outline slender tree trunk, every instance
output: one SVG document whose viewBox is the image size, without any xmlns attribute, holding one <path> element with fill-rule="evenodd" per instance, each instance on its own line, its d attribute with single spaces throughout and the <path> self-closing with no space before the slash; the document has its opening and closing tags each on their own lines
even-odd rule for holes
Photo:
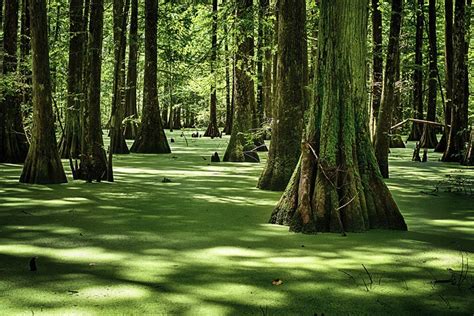
<svg viewBox="0 0 474 316">
<path fill-rule="evenodd" d="M 272 215 L 270 223 L 289 224 L 292 231 L 311 233 L 320 231 L 328 232 L 364 231 L 373 228 L 383 228 L 403 230 L 407 229 L 403 218 L 380 174 L 370 140 L 369 121 L 367 110 L 366 70 L 367 46 L 368 0 L 322 0 L 321 4 L 317 80 L 316 87 L 317 103 L 311 107 L 307 136 L 302 148 L 302 158 L 286 190 Z"/>
<path fill-rule="evenodd" d="M 226 98 L 226 119 L 225 126 L 223 132 L 228 135 L 231 134 L 232 124 L 232 118 L 233 114 L 231 100 L 232 95 L 231 94 L 231 83 L 230 72 L 231 68 L 230 66 L 232 63 L 232 59 L 229 55 L 229 44 L 228 46 L 229 37 L 227 23 L 223 23 L 225 38 L 224 46 L 225 62 Z M 222 5 L 225 6 L 226 1 L 222 0 Z"/>
<path fill-rule="evenodd" d="M 82 85 L 83 79 L 83 60 L 82 55 L 85 43 L 84 38 L 83 19 L 84 5 L 83 0 L 71 0 L 69 10 L 70 25 L 69 34 L 69 55 L 68 78 L 68 94 L 66 115 L 64 131 L 60 144 L 60 155 L 64 158 L 79 158 L 81 151 L 81 105 L 85 96 Z"/>
<path fill-rule="evenodd" d="M 30 39 L 31 35 L 30 28 L 30 19 L 29 0 L 22 0 L 21 21 L 21 26 L 20 49 L 20 70 L 22 78 L 23 89 L 22 90 L 22 104 L 31 104 L 32 98 L 32 93 L 31 88 L 32 82 L 31 65 L 29 61 L 30 56 L 31 52 L 31 43 Z"/>
<path fill-rule="evenodd" d="M 279 3 L 278 60 L 277 79 L 279 83 L 276 95 L 275 115 L 272 126 L 272 141 L 266 166 L 260 178 L 257 186 L 262 189 L 271 190 L 284 190 L 290 179 L 300 156 L 301 138 L 303 127 L 303 115 L 306 105 L 305 89 L 308 83 L 308 71 L 307 66 L 308 60 L 306 34 L 306 5 L 305 0 L 280 0 Z"/>
<path fill-rule="evenodd" d="M 31 39 L 33 55 L 32 65 L 33 71 L 33 127 L 32 140 L 20 179 L 21 183 L 44 184 L 66 183 L 67 181 L 59 155 L 56 142 L 52 105 L 51 84 L 49 62 L 49 57 L 46 0 L 30 0 L 31 24 Z"/>
<path fill-rule="evenodd" d="M 210 121 L 207 129 L 203 136 L 212 138 L 219 137 L 220 134 L 217 122 L 217 101 L 216 82 L 216 78 L 215 71 L 217 63 L 217 34 L 218 4 L 218 0 L 213 0 L 212 19 L 212 24 L 211 41 L 212 45 L 211 52 L 211 58 L 210 62 L 211 66 L 211 77 L 212 79 L 210 99 Z"/>
<path fill-rule="evenodd" d="M 270 113 L 272 118 L 274 117 L 275 108 L 274 106 L 276 99 L 276 95 L 278 87 L 277 73 L 278 63 L 278 56 L 276 50 L 273 52 L 272 73 L 272 93 L 273 97 L 271 105 Z M 280 0 L 275 0 L 274 9 L 275 19 L 273 27 L 274 27 L 273 36 L 273 47 L 277 47 L 278 45 L 278 38 L 279 22 L 278 1 Z"/>
<path fill-rule="evenodd" d="M 182 112 L 181 106 L 176 106 L 174 112 L 174 120 L 173 125 L 175 129 L 179 130 L 182 128 L 181 117 L 181 110 Z"/>
<path fill-rule="evenodd" d="M 89 129 L 88 131 L 89 121 L 88 92 L 90 76 L 89 51 L 89 22 L 91 10 L 90 0 L 84 0 L 84 8 L 82 30 L 84 30 L 83 35 L 83 49 L 82 62 L 83 66 L 82 75 L 82 89 L 84 96 L 81 101 L 80 107 L 81 117 L 81 152 L 79 170 L 76 170 L 76 174 L 75 179 L 86 179 L 87 175 L 86 166 L 84 163 L 87 162 L 87 155 L 89 143 Z"/>
<path fill-rule="evenodd" d="M 426 120 L 431 121 L 435 121 L 436 119 L 437 85 L 438 80 L 437 59 L 437 45 L 436 22 L 436 0 L 429 0 L 429 66 L 429 75 L 428 98 L 428 106 Z M 425 124 L 423 128 L 423 133 L 420 142 L 421 148 L 435 148 L 438 143 L 436 134 L 436 130 L 432 125 Z"/>
<path fill-rule="evenodd" d="M 257 94 L 256 101 L 257 113 L 257 117 L 258 125 L 260 126 L 264 119 L 264 67 L 266 47 L 266 27 L 265 27 L 267 12 L 269 4 L 269 0 L 258 0 L 258 24 L 257 35 L 258 33 L 257 42 Z"/>
<path fill-rule="evenodd" d="M 252 10 L 253 0 L 243 0 L 236 3 L 236 20 L 238 31 L 238 37 L 243 38 L 238 43 L 235 61 L 235 107 L 231 137 L 224 156 L 224 161 L 239 162 L 259 162 L 259 157 L 255 150 L 255 146 L 252 140 L 252 131 L 255 121 L 255 95 L 254 82 L 251 75 L 253 66 L 252 60 L 254 51 L 253 34 L 253 23 L 249 22 L 253 20 L 253 14 Z"/>
<path fill-rule="evenodd" d="M 87 110 L 88 117 L 87 124 L 87 136 L 86 149 L 83 153 L 81 161 L 83 168 L 84 177 L 89 181 L 95 180 L 100 181 L 106 179 L 107 173 L 107 162 L 102 135 L 101 122 L 100 102 L 101 82 L 102 53 L 104 6 L 103 0 L 91 0 L 90 5 L 89 39 L 88 48 L 88 73 Z"/>
<path fill-rule="evenodd" d="M 452 94 L 451 119 L 451 126 L 448 141 L 447 148 L 443 156 L 442 160 L 448 162 L 462 162 L 465 154 L 465 144 L 469 141 L 468 120 L 468 105 L 465 101 L 466 89 L 466 85 L 465 81 L 467 77 L 465 73 L 467 71 L 466 60 L 466 19 L 466 9 L 465 0 L 455 0 L 454 32 L 453 33 L 453 87 L 455 87 Z"/>
<path fill-rule="evenodd" d="M 21 99 L 16 88 L 6 92 L 0 104 L 0 162 L 19 163 L 24 163 L 28 150 L 28 143 L 25 132 L 23 127 L 21 111 Z M 19 5 L 18 0 L 8 0 L 5 4 L 5 19 L 3 27 L 3 36 L 4 34 L 3 49 L 4 53 L 3 60 L 3 68 L 2 70 L 3 76 L 11 76 L 12 82 L 16 82 L 17 68 L 18 21 L 19 17 Z"/>
<path fill-rule="evenodd" d="M 372 133 L 375 134 L 375 130 L 377 125 L 377 120 L 381 103 L 382 96 L 383 74 L 383 56 L 382 35 L 383 31 L 382 26 L 382 13 L 380 9 L 380 5 L 379 0 L 372 0 L 372 20 L 373 60 L 372 87 L 372 107 L 371 124 L 370 124 Z"/>
<path fill-rule="evenodd" d="M 272 51 L 271 47 L 272 43 L 272 30 L 269 24 L 270 18 L 272 14 L 272 10 L 270 9 L 270 5 L 269 0 L 261 0 L 261 7 L 263 11 L 264 22 L 263 25 L 263 57 L 262 55 L 263 60 L 262 93 L 263 118 L 267 121 L 272 117 L 271 109 L 272 97 Z"/>
<path fill-rule="evenodd" d="M 135 139 L 137 131 L 137 124 L 132 120 L 137 118 L 137 72 L 138 50 L 138 0 L 131 0 L 131 12 L 129 44 L 129 62 L 128 66 L 125 111 L 125 117 L 129 119 L 125 124 L 125 129 L 124 133 L 126 139 Z"/>
<path fill-rule="evenodd" d="M 423 43 L 424 21 L 424 0 L 417 0 L 416 15 L 416 30 L 415 53 L 415 68 L 413 76 L 414 87 L 413 88 L 413 100 L 414 118 L 419 119 L 423 119 Z M 420 141 L 423 130 L 422 127 L 419 123 L 413 123 L 410 134 L 408 138 L 409 141 Z"/>
<path fill-rule="evenodd" d="M 387 55 L 384 80 L 383 93 L 377 121 L 377 125 L 375 133 L 375 140 L 374 144 L 376 157 L 382 175 L 385 179 L 389 177 L 389 171 L 388 160 L 390 140 L 390 128 L 392 124 L 392 117 L 393 111 L 396 106 L 397 72 L 399 73 L 400 54 L 400 37 L 403 9 L 403 0 L 392 0 L 392 8 L 390 28 L 390 36 L 387 51 Z"/>
<path fill-rule="evenodd" d="M 145 0 L 145 64 L 143 100 L 143 110 L 140 129 L 131 150 L 132 152 L 143 153 L 169 153 L 171 152 L 162 124 L 158 99 L 157 78 L 157 22 L 158 0 Z"/>
</svg>

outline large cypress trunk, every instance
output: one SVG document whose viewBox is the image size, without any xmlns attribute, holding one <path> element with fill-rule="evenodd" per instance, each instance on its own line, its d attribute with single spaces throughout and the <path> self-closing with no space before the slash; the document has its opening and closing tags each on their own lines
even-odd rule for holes
<svg viewBox="0 0 474 316">
<path fill-rule="evenodd" d="M 103 27 L 104 7 L 103 0 L 91 0 L 90 5 L 89 39 L 88 48 L 88 69 L 87 110 L 87 139 L 85 143 L 85 149 L 81 158 L 81 162 L 83 177 L 89 181 L 95 180 L 100 181 L 106 178 L 107 174 L 107 163 L 106 154 L 104 148 L 101 125 L 100 99 L 102 55 L 103 31 Z"/>
<path fill-rule="evenodd" d="M 437 59 L 437 54 L 438 56 L 437 47 L 436 20 L 436 0 L 429 0 L 429 21 L 428 26 L 429 32 L 429 73 L 428 96 L 428 106 L 426 120 L 434 122 L 436 119 L 437 85 L 438 80 Z M 425 124 L 423 128 L 423 133 L 420 142 L 420 146 L 423 148 L 434 148 L 437 146 L 438 142 L 436 134 L 436 129 L 431 125 Z"/>
<path fill-rule="evenodd" d="M 370 141 L 369 120 L 367 111 L 366 66 L 368 8 L 368 0 L 321 0 L 318 66 L 316 77 L 316 89 L 317 101 L 311 108 L 306 138 L 303 145 L 301 161 L 271 218 L 272 223 L 289 224 L 292 231 L 311 233 L 320 231 L 328 232 L 364 231 L 373 228 L 382 228 L 406 230 L 406 225 L 400 212 L 381 176 Z"/>
<path fill-rule="evenodd" d="M 255 115 L 255 95 L 254 82 L 251 75 L 253 66 L 252 61 L 254 49 L 253 36 L 253 23 L 249 23 L 253 17 L 252 7 L 253 5 L 253 0 L 241 0 L 236 3 L 236 21 L 239 33 L 238 36 L 244 39 L 239 40 L 235 60 L 235 105 L 232 131 L 229 143 L 224 156 L 224 161 L 237 162 L 259 162 L 258 154 L 256 153 L 254 144 L 251 136 Z"/>
<path fill-rule="evenodd" d="M 17 91 L 16 87 L 12 87 L 7 91 L 1 91 L 4 95 L 3 100 L 0 105 L 0 162 L 17 163 L 24 163 L 28 150 L 28 143 L 23 126 L 20 103 L 21 103 L 21 98 Z M 19 5 L 18 0 L 10 0 L 5 2 L 5 19 L 3 27 L 3 50 L 4 54 L 3 59 L 3 67 L 2 72 L 4 76 L 15 76 L 17 71 L 17 55 L 18 33 Z M 11 82 L 17 82 L 13 77 Z"/>
<path fill-rule="evenodd" d="M 122 122 L 125 114 L 125 65 L 126 43 L 126 38 L 127 20 L 130 3 L 130 0 L 113 0 L 114 24 L 114 54 L 115 58 L 114 69 L 114 78 L 113 91 L 112 108 L 110 122 L 110 153 L 115 154 L 128 154 L 129 152 L 123 132 L 124 130 Z"/>
<path fill-rule="evenodd" d="M 372 90 L 372 108 L 371 123 L 370 125 L 372 133 L 375 133 L 382 96 L 383 74 L 383 60 L 382 31 L 383 33 L 382 24 L 382 13 L 380 9 L 380 5 L 379 0 L 372 0 L 372 29 L 373 51 Z"/>
<path fill-rule="evenodd" d="M 424 20 L 424 0 L 418 0 L 417 6 L 416 21 L 415 50 L 415 61 L 413 77 L 413 81 L 414 85 L 413 90 L 413 104 L 414 118 L 419 119 L 423 119 L 423 42 Z M 413 123 L 410 134 L 408 138 L 409 141 L 419 141 L 421 138 L 423 130 L 421 125 L 418 123 Z"/>
<path fill-rule="evenodd" d="M 81 105 L 85 96 L 82 84 L 83 80 L 83 51 L 85 43 L 84 38 L 85 38 L 83 26 L 83 15 L 84 5 L 83 0 L 71 0 L 69 8 L 70 27 L 69 32 L 69 47 L 68 86 L 68 93 L 66 114 L 64 130 L 64 134 L 61 139 L 60 146 L 60 155 L 64 158 L 79 158 L 81 151 Z"/>
<path fill-rule="evenodd" d="M 278 3 L 279 7 L 278 56 L 277 79 L 279 83 L 276 93 L 275 114 L 272 126 L 272 141 L 266 166 L 260 178 L 257 186 L 262 189 L 271 190 L 284 190 L 290 179 L 300 154 L 301 138 L 303 127 L 303 114 L 306 107 L 305 89 L 308 83 L 306 28 L 306 5 L 305 0 L 280 0 Z"/>
<path fill-rule="evenodd" d="M 47 21 L 46 0 L 30 0 L 31 24 L 31 40 L 33 55 L 32 61 L 33 75 L 33 127 L 32 140 L 20 179 L 21 183 L 44 184 L 66 183 L 67 181 L 59 155 L 57 148 L 54 126 L 54 120 L 52 106 L 51 83 L 50 74 Z"/>
<path fill-rule="evenodd" d="M 125 117 L 129 119 L 126 121 L 124 134 L 126 139 L 135 139 L 137 131 L 137 124 L 132 120 L 137 118 L 137 71 L 138 49 L 138 0 L 131 0 L 131 11 L 129 45 L 129 60 L 127 76 L 126 98 L 125 103 Z"/>
<path fill-rule="evenodd" d="M 377 125 L 375 133 L 375 140 L 374 144 L 376 157 L 382 175 L 385 179 L 389 177 L 389 172 L 388 159 L 390 143 L 390 129 L 392 122 L 392 115 L 394 110 L 397 105 L 397 93 L 396 91 L 397 77 L 399 78 L 400 49 L 400 35 L 402 18 L 403 4 L 403 0 L 392 0 L 392 6 L 389 43 L 387 50 L 387 55 L 384 80 L 383 93 L 377 121 Z"/>
<path fill-rule="evenodd" d="M 211 41 L 212 45 L 211 50 L 211 56 L 210 60 L 211 68 L 211 77 L 212 79 L 210 99 L 210 121 L 204 136 L 214 138 L 220 135 L 219 129 L 217 123 L 217 100 L 216 83 L 215 70 L 217 62 L 217 34 L 218 4 L 218 0 L 213 0 L 212 11 L 212 24 Z"/>
<path fill-rule="evenodd" d="M 465 0 L 455 0 L 455 13 L 453 39 L 453 87 L 456 87 L 452 93 L 451 120 L 451 127 L 449 133 L 447 148 L 443 156 L 442 160 L 448 162 L 462 162 L 465 154 L 465 144 L 469 141 L 468 120 L 468 105 L 465 101 L 466 89 L 466 73 L 467 69 L 466 64 L 466 42 L 465 38 L 466 34 L 465 21 Z"/>
<path fill-rule="evenodd" d="M 140 128 L 134 143 L 131 149 L 132 152 L 143 153 L 170 153 L 171 151 L 166 136 L 164 132 L 160 115 L 160 110 L 158 101 L 157 80 L 157 18 L 158 4 L 157 0 L 145 0 L 145 61 L 143 110 Z"/>
</svg>

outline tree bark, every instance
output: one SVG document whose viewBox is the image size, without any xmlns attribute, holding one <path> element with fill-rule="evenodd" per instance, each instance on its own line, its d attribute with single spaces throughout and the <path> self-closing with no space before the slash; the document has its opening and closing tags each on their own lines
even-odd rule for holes
<svg viewBox="0 0 474 316">
<path fill-rule="evenodd" d="M 215 71 L 217 63 L 217 31 L 218 23 L 217 25 L 218 13 L 218 0 L 213 0 L 212 11 L 212 20 L 211 43 L 211 58 L 210 58 L 212 85 L 211 83 L 210 106 L 210 121 L 206 131 L 204 134 L 205 137 L 210 137 L 212 138 L 221 136 L 220 134 L 217 122 L 217 99 L 216 82 L 216 78 Z"/>
<path fill-rule="evenodd" d="M 465 6 L 465 0 L 455 0 L 455 10 L 453 40 L 453 88 L 452 96 L 451 115 L 451 126 L 446 150 L 443 155 L 442 160 L 446 162 L 462 162 L 465 154 L 465 144 L 469 141 L 468 120 L 468 105 L 465 101 L 466 89 L 466 83 L 465 81 L 467 77 L 465 73 L 467 71 L 466 60 L 466 22 L 465 17 L 466 13 Z"/>
<path fill-rule="evenodd" d="M 54 120 L 52 106 L 51 83 L 49 63 L 49 56 L 46 1 L 44 0 L 30 0 L 31 26 L 31 40 L 33 55 L 32 64 L 33 72 L 33 127 L 32 140 L 20 179 L 21 183 L 44 184 L 50 184 L 65 183 L 67 181 L 58 152 L 54 127 Z"/>
<path fill-rule="evenodd" d="M 262 86 L 262 98 L 263 114 L 262 118 L 267 122 L 272 118 L 271 107 L 273 95 L 272 94 L 272 47 L 271 49 L 272 41 L 272 30 L 269 24 L 270 18 L 272 14 L 272 10 L 270 8 L 270 4 L 268 0 L 261 0 L 261 7 L 263 11 L 263 39 L 262 43 L 263 47 L 263 63 Z"/>
<path fill-rule="evenodd" d="M 372 133 L 375 134 L 382 96 L 383 74 L 383 50 L 382 41 L 383 37 L 382 20 L 382 13 L 380 9 L 380 5 L 379 0 L 372 0 L 372 25 L 373 55 L 372 91 L 372 107 L 371 124 L 370 124 Z"/>
<path fill-rule="evenodd" d="M 21 108 L 21 98 L 17 91 L 16 86 L 13 84 L 8 90 L 4 92 L 3 100 L 0 105 L 0 162 L 15 163 L 24 163 L 27 154 L 29 145 L 26 136 L 22 121 Z M 9 77 L 10 82 L 16 83 L 17 67 L 18 22 L 19 16 L 19 7 L 18 0 L 10 0 L 5 2 L 5 16 L 3 28 L 3 67 L 2 72 L 4 77 Z"/>
<path fill-rule="evenodd" d="M 308 233 L 323 232 L 359 232 L 374 228 L 384 228 L 402 230 L 407 229 L 403 218 L 380 174 L 370 140 L 369 121 L 367 110 L 366 70 L 367 46 L 368 0 L 321 0 L 319 45 L 315 92 L 318 97 L 316 104 L 312 105 L 305 140 L 303 144 L 301 161 L 271 218 L 271 222 L 289 224 L 291 231 Z"/>
<path fill-rule="evenodd" d="M 413 75 L 413 80 L 414 84 L 413 91 L 413 101 L 414 119 L 423 119 L 423 48 L 424 15 L 424 0 L 417 0 L 416 14 L 415 57 L 415 69 Z M 423 130 L 422 125 L 417 123 L 413 123 L 410 134 L 408 138 L 409 141 L 419 141 L 421 138 Z"/>
<path fill-rule="evenodd" d="M 226 119 L 225 126 L 223 132 L 227 135 L 231 134 L 232 126 L 232 118 L 233 114 L 232 107 L 232 95 L 231 80 L 230 75 L 231 77 L 230 70 L 231 72 L 232 59 L 229 55 L 229 47 L 228 43 L 229 41 L 229 37 L 227 23 L 224 23 L 223 27 L 225 36 L 224 43 L 225 64 L 226 96 Z M 226 1 L 222 0 L 222 6 L 225 6 Z M 233 78 L 233 72 L 232 75 Z"/>
<path fill-rule="evenodd" d="M 137 72 L 138 50 L 138 0 L 131 0 L 131 10 L 129 43 L 129 62 L 128 66 L 125 108 L 125 116 L 128 120 L 125 124 L 125 129 L 124 133 L 126 139 L 135 139 L 137 131 L 137 125 L 133 120 L 137 118 Z"/>
<path fill-rule="evenodd" d="M 145 0 L 145 64 L 143 100 L 143 110 L 140 128 L 134 143 L 131 149 L 132 152 L 141 153 L 154 153 L 158 154 L 171 152 L 166 136 L 163 129 L 158 99 L 157 80 L 157 18 L 158 4 L 157 0 Z"/>
<path fill-rule="evenodd" d="M 429 74 L 428 97 L 428 106 L 426 120 L 431 121 L 436 121 L 437 84 L 438 80 L 437 59 L 438 52 L 437 51 L 436 17 L 436 0 L 429 0 L 429 21 L 428 25 L 429 31 Z M 421 148 L 435 148 L 438 142 L 435 129 L 430 125 L 425 124 L 423 128 L 423 133 L 420 142 Z"/>
<path fill-rule="evenodd" d="M 259 162 L 258 155 L 255 150 L 255 146 L 253 142 L 252 131 L 255 121 L 255 95 L 254 82 L 251 75 L 253 66 L 252 60 L 254 51 L 252 13 L 253 0 L 243 0 L 236 3 L 236 21 L 240 39 L 237 46 L 237 50 L 235 58 L 235 107 L 232 131 L 229 143 L 224 156 L 224 161 L 237 162 Z"/>
<path fill-rule="evenodd" d="M 390 36 L 388 45 L 384 79 L 383 94 L 379 111 L 376 128 L 374 145 L 376 158 L 382 175 L 385 179 L 389 177 L 389 169 L 388 160 L 390 140 L 390 128 L 392 124 L 392 117 L 393 111 L 396 106 L 397 98 L 397 75 L 399 78 L 400 48 L 400 37 L 403 9 L 403 0 L 392 0 L 392 6 L 390 28 Z"/>
<path fill-rule="evenodd" d="M 278 191 L 285 189 L 296 165 L 300 154 L 300 146 L 303 127 L 303 116 L 306 105 L 305 89 L 308 83 L 308 71 L 307 66 L 308 60 L 306 34 L 306 5 L 305 0 L 280 0 L 279 4 L 278 59 L 277 79 L 279 83 L 276 93 L 275 114 L 272 126 L 272 141 L 266 166 L 260 177 L 257 187 L 262 189 Z"/>
</svg>

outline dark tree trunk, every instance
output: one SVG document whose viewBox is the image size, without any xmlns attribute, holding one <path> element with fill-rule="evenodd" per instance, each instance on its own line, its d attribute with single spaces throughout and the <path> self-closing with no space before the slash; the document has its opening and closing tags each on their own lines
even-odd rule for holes
<svg viewBox="0 0 474 316">
<path fill-rule="evenodd" d="M 262 118 L 266 119 L 267 122 L 272 116 L 271 110 L 272 98 L 272 51 L 271 47 L 272 43 L 272 30 L 269 26 L 269 23 L 272 12 L 270 8 L 270 4 L 268 0 L 261 0 L 261 8 L 263 11 L 264 22 L 263 25 L 263 39 L 262 44 L 264 48 L 263 51 L 263 63 L 262 86 L 262 98 L 263 114 Z"/>
<path fill-rule="evenodd" d="M 311 108 L 306 140 L 302 148 L 302 158 L 286 190 L 272 215 L 270 223 L 289 224 L 291 231 L 311 233 L 318 232 L 357 232 L 375 228 L 406 230 L 407 227 L 399 210 L 381 176 L 370 141 L 369 120 L 367 109 L 366 71 L 367 46 L 368 0 L 321 0 L 318 68 L 316 78 L 316 86 L 317 103 Z"/>
<path fill-rule="evenodd" d="M 27 104 L 31 104 L 32 98 L 32 93 L 31 89 L 32 81 L 31 66 L 29 61 L 31 50 L 31 44 L 30 39 L 31 35 L 30 28 L 30 19 L 29 0 L 22 0 L 21 21 L 21 26 L 20 49 L 20 71 L 22 78 L 22 82 L 23 86 L 22 91 L 22 103 L 26 105 Z"/>
<path fill-rule="evenodd" d="M 82 56 L 85 43 L 84 38 L 83 19 L 84 5 L 83 0 L 71 0 L 69 10 L 70 25 L 69 34 L 69 55 L 68 78 L 68 96 L 64 132 L 60 144 L 60 155 L 64 158 L 79 158 L 81 151 L 81 105 L 85 96 L 82 84 L 83 80 L 83 60 Z"/>
<path fill-rule="evenodd" d="M 232 60 L 229 56 L 229 44 L 228 46 L 229 37 L 227 23 L 224 23 L 223 27 L 225 36 L 224 48 L 225 60 L 225 69 L 226 91 L 226 119 L 225 126 L 223 131 L 226 135 L 231 134 L 232 124 L 232 117 L 233 113 L 232 109 L 231 90 L 231 81 L 230 74 L 231 68 L 230 66 L 232 62 L 230 61 Z M 225 0 L 222 0 L 222 5 L 224 6 L 226 2 Z"/>
<path fill-rule="evenodd" d="M 465 144 L 469 141 L 468 120 L 468 105 L 465 101 L 467 91 L 465 81 L 467 77 L 465 73 L 467 71 L 466 60 L 466 23 L 465 17 L 466 13 L 465 6 L 465 0 L 455 0 L 455 13 L 453 39 L 453 83 L 452 104 L 451 108 L 452 112 L 451 117 L 451 126 L 448 141 L 447 148 L 443 156 L 442 160 L 448 162 L 462 162 L 465 155 Z"/>
<path fill-rule="evenodd" d="M 158 101 L 157 78 L 157 22 L 158 0 L 145 0 L 145 64 L 143 100 L 143 110 L 140 128 L 134 143 L 131 149 L 132 152 L 141 153 L 154 153 L 158 154 L 171 152 L 166 136 L 164 132 L 160 115 L 160 110 Z"/>
<path fill-rule="evenodd" d="M 211 58 L 210 62 L 211 66 L 211 75 L 212 81 L 210 99 L 210 121 L 206 131 L 204 134 L 205 137 L 212 137 L 210 138 L 218 137 L 220 134 L 217 122 L 217 102 L 216 81 L 215 72 L 217 61 L 217 34 L 218 4 L 218 0 L 213 0 L 212 19 L 212 24 L 211 41 L 212 45 L 211 50 Z"/>
<path fill-rule="evenodd" d="M 54 126 L 54 122 L 52 106 L 51 87 L 48 40 L 46 0 L 30 0 L 31 26 L 31 39 L 33 55 L 32 64 L 33 72 L 33 127 L 32 140 L 20 179 L 21 183 L 44 184 L 66 183 L 67 181 L 59 155 L 57 148 Z"/>
<path fill-rule="evenodd" d="M 383 89 L 383 94 L 376 127 L 374 144 L 376 157 L 382 175 L 385 179 L 389 177 L 389 171 L 388 160 L 390 140 L 390 128 L 392 124 L 392 116 L 394 108 L 397 106 L 397 86 L 397 70 L 399 74 L 400 52 L 400 37 L 403 9 L 403 0 L 393 0 L 390 27 L 390 36 L 387 51 L 387 56 L 385 68 L 384 84 Z"/>
<path fill-rule="evenodd" d="M 436 0 L 429 0 L 429 66 L 429 74 L 428 97 L 428 104 L 426 120 L 435 122 L 436 118 L 437 87 L 438 78 L 437 61 L 437 46 L 436 23 Z M 420 144 L 421 148 L 435 148 L 438 143 L 436 134 L 436 130 L 432 125 L 424 124 L 422 138 L 421 136 Z"/>
<path fill-rule="evenodd" d="M 89 82 L 90 76 L 89 53 L 89 28 L 90 11 L 91 7 L 90 4 L 90 0 L 84 0 L 84 8 L 82 29 L 84 30 L 83 37 L 82 74 L 82 89 L 84 97 L 81 101 L 80 108 L 81 106 L 81 155 L 87 155 L 89 136 L 88 130 L 89 122 L 88 95 Z M 75 178 L 81 178 L 85 179 L 86 173 L 83 167 L 84 167 L 83 162 L 88 161 L 85 157 L 80 157 L 81 159 L 80 169 L 78 170 Z"/>
<path fill-rule="evenodd" d="M 163 127 L 164 128 L 166 129 L 169 128 L 169 124 L 168 115 L 169 117 L 168 110 L 168 106 L 164 106 L 162 111 L 161 116 Z"/>
<path fill-rule="evenodd" d="M 137 118 L 137 72 L 138 50 L 138 0 L 131 0 L 131 11 L 129 47 L 129 62 L 128 66 L 125 108 L 125 116 L 128 120 L 125 124 L 125 129 L 124 133 L 126 139 L 135 139 L 137 131 L 137 125 L 133 120 Z"/>
<path fill-rule="evenodd" d="M 174 112 L 173 123 L 174 129 L 179 130 L 182 128 L 181 117 L 181 110 L 182 112 L 181 106 L 176 106 Z"/>
<path fill-rule="evenodd" d="M 372 100 L 371 130 L 375 134 L 382 96 L 383 74 L 383 56 L 382 35 L 383 31 L 382 26 L 382 13 L 380 9 L 380 5 L 379 0 L 372 0 L 372 20 L 373 60 L 372 87 Z"/>
<path fill-rule="evenodd" d="M 86 150 L 84 150 L 81 161 L 83 176 L 89 181 L 95 180 L 100 181 L 107 178 L 107 162 L 102 135 L 101 122 L 100 102 L 101 82 L 102 51 L 103 37 L 103 27 L 104 7 L 103 0 L 91 0 L 90 7 L 89 39 L 88 46 L 88 70 L 87 111 L 88 118 L 86 127 L 87 133 Z"/>
<path fill-rule="evenodd" d="M 254 82 L 251 75 L 253 66 L 252 60 L 254 51 L 253 32 L 253 23 L 251 23 L 253 16 L 252 8 L 253 4 L 253 0 L 243 0 L 236 3 L 236 20 L 238 31 L 238 36 L 243 40 L 239 40 L 235 59 L 235 107 L 231 137 L 224 156 L 224 161 L 237 162 L 259 162 L 258 154 L 256 153 L 254 144 L 251 136 L 255 121 L 255 95 Z"/>
<path fill-rule="evenodd" d="M 279 83 L 276 93 L 275 114 L 272 126 L 272 139 L 268 159 L 264 170 L 261 175 L 257 186 L 262 189 L 269 190 L 284 190 L 290 179 L 300 156 L 301 138 L 303 127 L 303 114 L 306 107 L 305 89 L 308 83 L 308 74 L 307 65 L 308 61 L 305 22 L 306 24 L 306 5 L 305 0 L 279 0 L 279 4 L 278 59 L 277 79 Z"/>
<path fill-rule="evenodd" d="M 415 68 L 413 76 L 414 87 L 413 88 L 413 102 L 414 118 L 419 119 L 423 119 L 423 42 L 424 20 L 424 0 L 417 0 L 416 27 L 415 54 Z M 421 138 L 423 130 L 422 125 L 413 122 L 410 134 L 408 138 L 409 141 L 419 141 Z"/>
<path fill-rule="evenodd" d="M 257 95 L 256 100 L 257 114 L 257 118 L 259 125 L 264 122 L 264 68 L 265 56 L 267 48 L 266 47 L 267 43 L 266 38 L 267 33 L 265 24 L 269 5 L 269 0 L 258 0 L 258 28 L 257 32 L 258 36 L 257 41 Z"/>
<path fill-rule="evenodd" d="M 14 91 L 7 91 L 3 97 L 0 106 L 0 162 L 17 163 L 24 163 L 28 150 L 28 143 L 25 132 L 23 127 L 21 111 L 21 98 L 15 88 Z M 3 68 L 2 70 L 3 76 L 11 76 L 12 81 L 17 82 L 13 77 L 17 71 L 17 55 L 19 6 L 18 0 L 10 0 L 5 2 L 5 18 L 3 28 L 3 50 L 4 54 L 3 59 Z"/>
<path fill-rule="evenodd" d="M 276 50 L 273 54 L 272 69 L 272 93 L 273 97 L 271 105 L 270 114 L 271 112 L 270 117 L 272 117 L 273 119 L 275 108 L 274 110 L 274 106 L 276 99 L 276 94 L 278 87 L 277 73 L 278 61 L 278 56 Z M 278 36 L 279 24 L 278 1 L 280 0 L 275 0 L 275 10 L 274 8 L 275 19 L 273 27 L 274 27 L 273 34 L 273 47 L 277 47 L 278 45 Z"/>
</svg>

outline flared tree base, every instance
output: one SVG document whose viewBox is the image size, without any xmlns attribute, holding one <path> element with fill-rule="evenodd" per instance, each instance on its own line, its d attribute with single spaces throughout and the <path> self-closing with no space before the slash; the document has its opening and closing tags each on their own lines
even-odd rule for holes
<svg viewBox="0 0 474 316">
<path fill-rule="evenodd" d="M 20 183 L 39 184 L 54 184 L 67 183 L 67 179 L 60 159 L 57 153 L 50 153 L 50 155 L 45 154 L 43 149 L 37 151 L 33 150 L 29 154 L 26 160 L 20 179 Z"/>
<path fill-rule="evenodd" d="M 403 140 L 401 136 L 393 136 L 395 137 L 391 137 L 390 142 L 390 148 L 406 148 L 405 142 Z"/>
<path fill-rule="evenodd" d="M 204 134 L 204 137 L 216 138 L 221 136 L 220 132 L 219 131 L 219 127 L 218 129 L 217 123 L 210 123 Z"/>
</svg>

